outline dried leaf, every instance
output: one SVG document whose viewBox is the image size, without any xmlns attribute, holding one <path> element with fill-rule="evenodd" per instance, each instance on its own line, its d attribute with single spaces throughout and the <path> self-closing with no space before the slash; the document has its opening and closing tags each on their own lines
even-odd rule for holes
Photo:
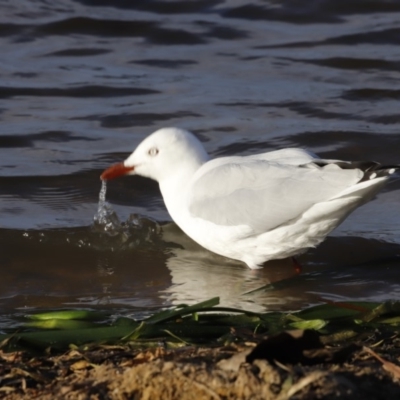
<svg viewBox="0 0 400 400">
<path fill-rule="evenodd" d="M 251 349 L 249 349 L 236 354 L 235 354 L 231 357 L 228 359 L 223 359 L 218 362 L 217 365 L 220 369 L 227 371 L 238 371 L 241 365 L 241 364 L 246 362 L 246 358 L 250 353 Z"/>
<path fill-rule="evenodd" d="M 45 382 L 49 380 L 43 376 L 42 375 L 37 373 L 24 370 L 20 368 L 12 368 L 10 372 L 10 374 L 12 374 L 15 376 L 29 377 L 38 382 Z"/>
<path fill-rule="evenodd" d="M 1 350 L 0 351 L 0 358 L 8 362 L 14 362 L 21 357 L 22 353 L 23 352 L 18 352 L 6 353 Z"/>
<path fill-rule="evenodd" d="M 400 366 L 397 365 L 391 362 L 384 359 L 371 349 L 367 347 L 362 348 L 374 357 L 381 362 L 384 369 L 392 374 L 395 378 L 400 379 Z"/>
<path fill-rule="evenodd" d="M 0 392 L 4 392 L 8 393 L 12 392 L 16 390 L 16 388 L 9 386 L 1 386 L 0 388 Z"/>
<path fill-rule="evenodd" d="M 86 369 L 93 366 L 94 365 L 90 363 L 87 361 L 82 359 L 70 365 L 70 369 L 74 371 L 79 370 Z"/>
<path fill-rule="evenodd" d="M 290 388 L 287 393 L 287 398 L 291 397 L 304 388 L 309 385 L 321 378 L 328 375 L 328 373 L 327 372 L 319 371 L 315 371 L 306 376 L 299 381 Z"/>
</svg>

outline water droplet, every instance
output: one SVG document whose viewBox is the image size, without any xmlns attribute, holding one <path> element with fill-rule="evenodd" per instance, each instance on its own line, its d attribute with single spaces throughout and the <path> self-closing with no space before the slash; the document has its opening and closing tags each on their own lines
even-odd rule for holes
<svg viewBox="0 0 400 400">
<path fill-rule="evenodd" d="M 94 217 L 94 223 L 95 227 L 105 232 L 112 233 L 120 231 L 121 227 L 121 223 L 117 215 L 110 205 L 106 200 L 106 192 L 107 188 L 106 186 L 106 182 L 104 179 L 99 195 L 99 200 L 97 213 Z"/>
</svg>

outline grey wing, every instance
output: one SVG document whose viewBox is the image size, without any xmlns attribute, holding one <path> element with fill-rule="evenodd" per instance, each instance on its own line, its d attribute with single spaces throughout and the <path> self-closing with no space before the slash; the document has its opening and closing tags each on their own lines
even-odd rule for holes
<svg viewBox="0 0 400 400">
<path fill-rule="evenodd" d="M 252 155 L 245 157 L 254 160 L 264 160 L 268 161 L 277 162 L 281 164 L 292 165 L 300 165 L 308 163 L 319 158 L 317 155 L 309 151 L 299 148 L 285 148 L 287 149 L 282 149 L 259 154 Z"/>
<path fill-rule="evenodd" d="M 298 148 L 287 148 L 268 152 L 245 156 L 231 156 L 218 158 L 210 161 L 205 166 L 207 170 L 223 164 L 239 164 L 246 162 L 258 160 L 263 161 L 277 162 L 281 164 L 290 165 L 301 165 L 309 163 L 315 160 L 321 160 L 316 154 L 306 150 Z"/>
<path fill-rule="evenodd" d="M 270 230 L 298 217 L 316 203 L 328 200 L 336 196 L 342 191 L 355 184 L 363 178 L 363 172 L 358 169 L 342 169 L 334 165 L 322 167 L 315 165 L 311 167 L 307 166 L 284 165 L 264 160 L 247 158 L 240 163 L 226 163 L 207 170 L 193 182 L 188 200 L 188 208 L 192 215 L 211 222 L 218 225 L 231 226 L 245 225 L 250 227 L 255 234 Z"/>
</svg>

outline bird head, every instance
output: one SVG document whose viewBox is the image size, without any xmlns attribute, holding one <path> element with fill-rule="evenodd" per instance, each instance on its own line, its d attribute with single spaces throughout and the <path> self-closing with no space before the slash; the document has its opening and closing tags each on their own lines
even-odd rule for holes
<svg viewBox="0 0 400 400">
<path fill-rule="evenodd" d="M 159 182 L 177 173 L 180 169 L 185 168 L 189 172 L 193 172 L 206 161 L 208 160 L 208 156 L 199 140 L 191 132 L 178 128 L 163 128 L 158 130 L 143 140 L 129 157 L 125 161 L 113 165 L 104 171 L 101 175 L 101 180 L 108 180 L 125 175 L 138 175 L 150 178 Z"/>
</svg>

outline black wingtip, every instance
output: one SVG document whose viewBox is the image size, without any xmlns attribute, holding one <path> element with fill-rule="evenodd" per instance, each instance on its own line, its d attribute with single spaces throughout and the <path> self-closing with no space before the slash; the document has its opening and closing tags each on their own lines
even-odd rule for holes
<svg viewBox="0 0 400 400">
<path fill-rule="evenodd" d="M 323 160 L 316 160 L 312 163 L 322 168 L 328 165 L 332 164 L 336 165 L 342 169 L 358 169 L 364 172 L 364 174 L 360 182 L 378 178 L 388 176 L 394 173 L 400 169 L 400 164 L 387 165 L 383 165 L 377 162 L 373 161 L 355 161 L 349 162 L 343 161 L 331 162 Z"/>
</svg>

